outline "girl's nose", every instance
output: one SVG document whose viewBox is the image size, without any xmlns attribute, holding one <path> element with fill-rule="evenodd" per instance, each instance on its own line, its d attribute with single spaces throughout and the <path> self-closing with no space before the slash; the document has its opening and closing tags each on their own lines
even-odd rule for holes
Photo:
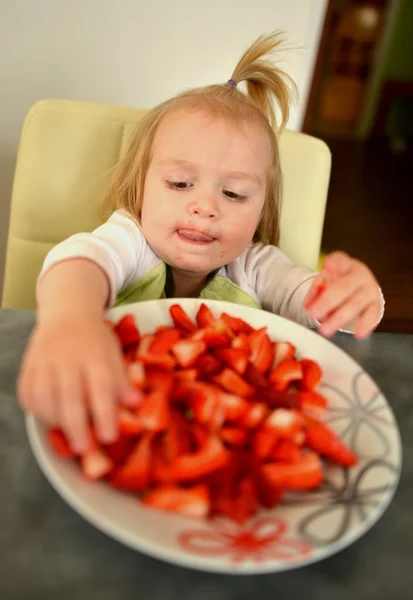
<svg viewBox="0 0 413 600">
<path fill-rule="evenodd" d="M 196 216 L 204 218 L 213 219 L 218 216 L 218 209 L 216 205 L 213 201 L 206 201 L 204 202 L 194 201 L 189 203 L 188 207 L 188 211 L 191 216 Z"/>
</svg>

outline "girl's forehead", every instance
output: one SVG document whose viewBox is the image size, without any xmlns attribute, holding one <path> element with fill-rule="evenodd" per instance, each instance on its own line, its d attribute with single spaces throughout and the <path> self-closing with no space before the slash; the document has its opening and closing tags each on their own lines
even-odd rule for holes
<svg viewBox="0 0 413 600">
<path fill-rule="evenodd" d="M 152 156 L 157 160 L 163 161 L 176 158 L 192 160 L 198 156 L 214 158 L 220 160 L 240 160 L 250 162 L 259 162 L 267 168 L 271 153 L 271 148 L 267 133 L 256 123 L 239 118 L 228 119 L 221 115 L 202 110 L 186 109 L 184 108 L 172 111 L 165 116 L 160 123 L 156 132 L 152 149 Z"/>
</svg>

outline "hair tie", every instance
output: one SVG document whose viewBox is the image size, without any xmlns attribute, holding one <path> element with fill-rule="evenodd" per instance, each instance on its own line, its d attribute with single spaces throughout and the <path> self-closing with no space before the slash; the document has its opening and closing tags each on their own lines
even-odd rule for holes
<svg viewBox="0 0 413 600">
<path fill-rule="evenodd" d="M 235 80 L 231 79 L 226 82 L 231 86 L 235 88 L 237 87 L 237 82 Z"/>
</svg>

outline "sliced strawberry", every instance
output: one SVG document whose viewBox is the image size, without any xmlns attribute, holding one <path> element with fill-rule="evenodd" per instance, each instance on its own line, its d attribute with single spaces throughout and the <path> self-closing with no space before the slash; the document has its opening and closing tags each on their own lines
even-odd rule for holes
<svg viewBox="0 0 413 600">
<path fill-rule="evenodd" d="M 347 467 L 354 466 L 357 462 L 357 457 L 347 445 L 334 433 L 324 424 L 313 420 L 307 425 L 304 445 L 313 450 L 322 456 L 337 464 Z"/>
<path fill-rule="evenodd" d="M 258 469 L 254 471 L 254 480 L 258 498 L 260 504 L 267 509 L 271 509 L 278 505 L 282 500 L 284 494 L 284 490 L 279 487 L 275 486 L 269 481 L 268 477 L 264 476 L 262 472 Z"/>
<path fill-rule="evenodd" d="M 320 367 L 316 362 L 309 359 L 302 359 L 301 364 L 303 375 L 302 379 L 300 383 L 300 390 L 312 392 L 318 386 L 322 379 L 323 373 Z"/>
<path fill-rule="evenodd" d="M 136 358 L 140 359 L 142 356 L 146 356 L 153 341 L 155 336 L 151 334 L 144 334 L 141 339 L 138 346 L 136 353 Z"/>
<path fill-rule="evenodd" d="M 197 329 L 196 325 L 193 322 L 185 312 L 179 304 L 175 304 L 170 307 L 170 314 L 175 325 L 179 329 L 184 332 L 189 334 L 194 333 Z"/>
<path fill-rule="evenodd" d="M 127 376 L 129 380 L 132 385 L 138 388 L 143 388 L 145 381 L 145 371 L 143 363 L 136 361 L 137 362 L 132 362 L 127 365 Z"/>
<path fill-rule="evenodd" d="M 149 353 L 155 355 L 163 355 L 168 354 L 174 344 L 179 340 L 181 336 L 181 332 L 176 328 L 169 327 L 171 328 L 166 328 L 156 334 L 148 350 Z"/>
<path fill-rule="evenodd" d="M 117 441 L 111 444 L 107 445 L 103 447 L 105 451 L 109 457 L 116 465 L 120 465 L 124 463 L 135 446 L 137 440 L 132 437 L 128 437 L 120 435 Z"/>
<path fill-rule="evenodd" d="M 92 435 L 92 437 L 89 448 L 86 453 L 80 457 L 80 463 L 83 474 L 85 478 L 92 481 L 100 479 L 104 477 L 114 469 L 114 463 L 105 451 L 96 441 Z"/>
<path fill-rule="evenodd" d="M 251 350 L 249 342 L 248 337 L 245 333 L 242 333 L 233 339 L 231 343 L 231 347 L 235 348 L 244 352 L 249 356 L 251 354 Z"/>
<path fill-rule="evenodd" d="M 274 388 L 278 391 L 286 390 L 291 382 L 302 380 L 303 373 L 301 365 L 298 361 L 291 359 L 286 359 L 270 372 L 269 379 Z"/>
<path fill-rule="evenodd" d="M 234 371 L 228 368 L 224 368 L 221 373 L 213 377 L 213 381 L 219 385 L 225 390 L 245 397 L 251 397 L 254 393 L 254 388 L 249 384 L 243 380 L 241 376 Z"/>
<path fill-rule="evenodd" d="M 245 373 L 248 363 L 248 355 L 244 351 L 231 347 L 216 350 L 215 355 L 218 359 L 226 364 L 230 367 L 235 371 L 241 375 Z"/>
<path fill-rule="evenodd" d="M 280 439 L 276 444 L 271 453 L 271 458 L 275 461 L 285 462 L 290 463 L 299 462 L 301 455 L 301 450 L 300 446 L 295 443 L 291 440 L 287 439 Z"/>
<path fill-rule="evenodd" d="M 261 460 L 272 456 L 272 452 L 276 445 L 279 437 L 276 431 L 265 426 L 260 426 L 254 433 L 251 442 L 252 449 L 255 457 Z"/>
<path fill-rule="evenodd" d="M 280 437 L 287 439 L 294 439 L 297 433 L 302 432 L 304 425 L 304 420 L 301 414 L 297 411 L 282 408 L 278 408 L 271 412 L 271 413 L 265 422 L 266 427 L 273 430 Z"/>
<path fill-rule="evenodd" d="M 141 420 L 137 414 L 125 408 L 119 408 L 119 432 L 121 436 L 136 436 L 143 432 L 143 426 Z"/>
<path fill-rule="evenodd" d="M 248 429 L 252 429 L 259 426 L 268 416 L 269 412 L 268 408 L 265 403 L 260 402 L 256 402 L 258 403 L 251 404 L 247 411 L 241 418 L 239 422 L 239 425 Z"/>
<path fill-rule="evenodd" d="M 149 431 L 158 432 L 166 430 L 169 424 L 170 420 L 169 400 L 167 394 L 161 390 L 153 390 L 145 396 L 137 411 L 137 417 L 140 424 L 144 429 Z"/>
<path fill-rule="evenodd" d="M 200 329 L 206 328 L 214 324 L 216 320 L 212 312 L 205 303 L 202 303 L 197 313 L 196 317 L 196 321 Z"/>
<path fill-rule="evenodd" d="M 205 353 L 200 356 L 195 364 L 196 369 L 198 369 L 201 378 L 208 377 L 217 373 L 221 370 L 221 363 L 216 357 L 209 353 Z"/>
<path fill-rule="evenodd" d="M 254 386 L 254 387 L 263 389 L 267 387 L 268 383 L 267 378 L 259 371 L 256 368 L 253 364 L 249 363 L 248 364 L 244 375 L 247 382 Z"/>
<path fill-rule="evenodd" d="M 62 430 L 58 429 L 50 429 L 47 435 L 49 443 L 54 452 L 61 457 L 66 458 L 73 458 L 74 454 L 66 437 Z"/>
<path fill-rule="evenodd" d="M 258 499 L 255 485 L 251 477 L 244 477 L 236 486 L 235 497 L 234 497 L 232 518 L 239 524 L 243 524 L 246 520 L 254 515 L 258 508 Z"/>
<path fill-rule="evenodd" d="M 274 359 L 272 367 L 273 369 L 279 365 L 282 361 L 294 359 L 296 351 L 295 346 L 288 342 L 276 342 L 274 345 Z"/>
<path fill-rule="evenodd" d="M 243 447 L 247 440 L 247 432 L 243 429 L 236 427 L 224 426 L 220 431 L 220 436 L 223 441 L 232 447 Z"/>
<path fill-rule="evenodd" d="M 132 345 L 139 343 L 140 339 L 140 334 L 136 324 L 134 316 L 129 314 L 121 318 L 118 323 L 116 323 L 114 327 L 114 331 L 117 336 L 118 337 L 123 348 L 126 348 Z"/>
<path fill-rule="evenodd" d="M 206 345 L 203 341 L 199 341 L 187 339 L 188 340 L 182 340 L 178 342 L 172 347 L 172 351 L 176 358 L 180 366 L 185 368 L 193 366 L 196 362 L 200 355 L 204 353 L 206 349 Z"/>
<path fill-rule="evenodd" d="M 243 417 L 249 409 L 250 405 L 243 397 L 236 394 L 232 394 L 220 391 L 219 389 L 217 395 L 220 406 L 223 408 L 226 420 L 233 421 L 238 420 Z"/>
<path fill-rule="evenodd" d="M 219 390 L 213 385 L 201 382 L 195 382 L 190 389 L 190 397 L 191 407 L 193 408 L 195 419 L 201 423 L 210 425 L 212 429 L 214 429 L 221 426 L 225 418 L 225 408 L 219 397 Z"/>
<path fill-rule="evenodd" d="M 175 460 L 181 455 L 190 452 L 191 448 L 190 428 L 188 423 L 181 413 L 175 409 L 172 413 L 170 423 L 168 429 L 165 433 L 163 438 L 164 456 L 169 463 Z"/>
<path fill-rule="evenodd" d="M 149 366 L 146 368 L 145 391 L 162 391 L 164 394 L 169 395 L 173 388 L 175 381 L 175 373 L 173 373 L 157 366 Z"/>
<path fill-rule="evenodd" d="M 192 382 L 196 380 L 198 376 L 198 370 L 195 368 L 190 368 L 186 369 L 180 369 L 182 370 L 176 372 L 175 375 L 176 382 L 179 384 L 182 383 L 188 383 Z"/>
<path fill-rule="evenodd" d="M 115 487 L 126 490 L 136 492 L 143 490 L 148 487 L 150 480 L 151 458 L 151 450 L 152 434 L 144 434 L 135 446 L 124 465 L 114 470 L 110 475 L 108 479 L 109 483 Z"/>
<path fill-rule="evenodd" d="M 211 436 L 203 447 L 199 451 L 189 454 L 180 456 L 171 466 L 171 475 L 177 481 L 189 481 L 203 477 L 223 467 L 227 463 L 229 455 L 227 451 L 218 437 Z"/>
<path fill-rule="evenodd" d="M 328 407 L 327 399 L 322 395 L 314 392 L 298 392 L 297 395 L 299 408 L 300 408 L 302 412 L 316 419 L 321 420 L 325 417 L 327 413 Z"/>
<path fill-rule="evenodd" d="M 169 370 L 173 370 L 176 364 L 174 357 L 167 353 L 163 354 L 153 354 L 149 351 L 145 354 L 141 354 L 138 359 L 146 366 L 154 366 Z"/>
<path fill-rule="evenodd" d="M 233 333 L 233 334 L 237 336 L 240 334 L 244 334 L 249 335 L 254 331 L 254 328 L 246 322 L 240 318 L 231 316 L 225 312 L 221 314 L 221 319 L 226 325 Z"/>
<path fill-rule="evenodd" d="M 300 457 L 299 461 L 292 463 L 270 463 L 263 465 L 261 469 L 264 476 L 270 484 L 276 488 L 288 490 L 305 490 L 314 488 L 319 486 L 323 479 L 322 465 L 320 459 L 316 453 L 308 453 Z"/>
<path fill-rule="evenodd" d="M 143 503 L 152 508 L 180 513 L 191 517 L 204 518 L 208 515 L 210 506 L 208 488 L 204 485 L 200 484 L 189 488 L 180 488 L 176 486 L 163 486 L 146 493 L 142 500 Z"/>
<path fill-rule="evenodd" d="M 270 368 L 273 363 L 274 355 L 273 345 L 267 335 L 266 328 L 262 328 L 251 333 L 249 337 L 249 342 L 251 349 L 250 361 L 259 372 L 266 373 Z"/>
<path fill-rule="evenodd" d="M 209 438 L 209 433 L 205 426 L 195 423 L 191 427 L 190 431 L 192 440 L 193 451 L 197 451 L 203 448 L 206 444 Z"/>
<path fill-rule="evenodd" d="M 231 340 L 226 333 L 221 332 L 214 328 L 210 327 L 199 331 L 199 339 L 202 339 L 205 343 L 208 349 L 212 349 L 229 347 L 231 343 Z M 197 334 L 192 337 L 196 338 Z"/>
</svg>

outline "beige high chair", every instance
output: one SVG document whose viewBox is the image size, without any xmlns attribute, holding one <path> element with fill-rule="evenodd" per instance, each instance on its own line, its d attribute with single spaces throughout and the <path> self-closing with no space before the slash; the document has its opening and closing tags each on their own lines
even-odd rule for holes
<svg viewBox="0 0 413 600">
<path fill-rule="evenodd" d="M 141 109 L 129 108 L 66 100 L 43 100 L 34 105 L 27 115 L 22 132 L 14 180 L 2 303 L 3 307 L 35 308 L 35 282 L 46 254 L 54 245 L 76 232 L 91 231 L 100 224 L 99 203 L 110 181 L 110 169 L 125 152 L 137 123 L 145 111 Z M 306 135 L 287 130 L 280 137 L 280 150 L 284 181 L 284 194 L 281 218 L 281 249 L 295 262 L 317 269 L 319 257 L 331 163 L 331 156 L 327 147 L 322 141 Z"/>
</svg>

